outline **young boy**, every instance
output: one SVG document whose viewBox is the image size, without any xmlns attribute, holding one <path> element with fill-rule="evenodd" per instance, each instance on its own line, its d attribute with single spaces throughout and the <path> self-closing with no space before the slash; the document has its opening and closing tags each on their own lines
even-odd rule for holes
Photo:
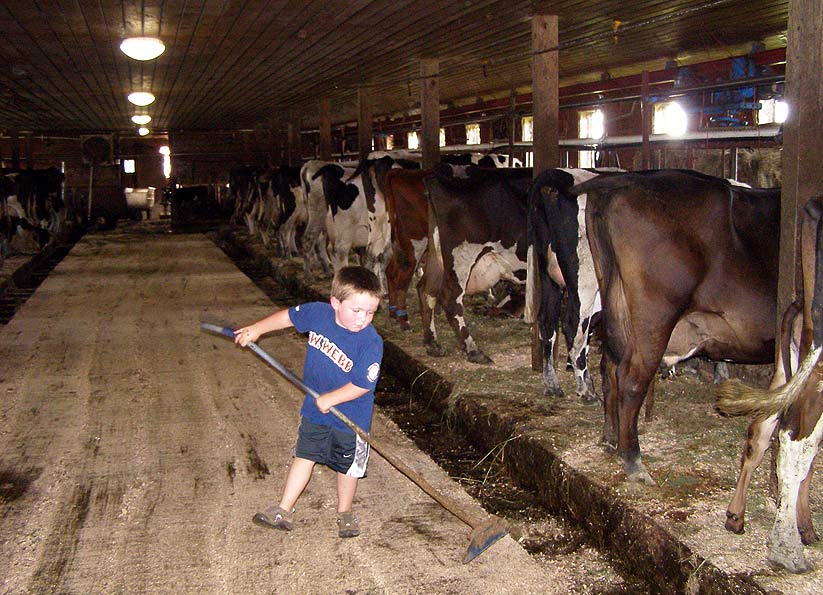
<svg viewBox="0 0 823 595">
<path fill-rule="evenodd" d="M 351 510 L 358 478 L 365 476 L 369 446 L 329 410 L 333 406 L 368 433 L 373 411 L 375 385 L 378 380 L 383 352 L 383 340 L 370 324 L 382 298 L 379 279 L 370 270 L 357 266 L 340 268 L 332 281 L 330 301 L 309 303 L 281 310 L 253 324 L 235 331 L 235 342 L 243 346 L 256 341 L 262 334 L 292 326 L 301 333 L 308 333 L 308 344 L 304 365 L 303 382 L 321 395 L 318 399 L 306 394 L 301 410 L 301 418 L 293 461 L 288 473 L 280 503 L 254 515 L 253 522 L 259 525 L 288 531 L 292 529 L 294 506 L 310 480 L 315 463 L 324 464 L 337 472 L 337 522 L 339 537 L 356 537 L 359 533 L 358 521 Z"/>
</svg>

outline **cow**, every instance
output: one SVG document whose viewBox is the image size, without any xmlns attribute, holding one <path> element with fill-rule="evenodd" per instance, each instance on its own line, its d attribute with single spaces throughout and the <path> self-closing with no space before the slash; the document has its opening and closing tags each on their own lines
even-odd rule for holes
<svg viewBox="0 0 823 595">
<path fill-rule="evenodd" d="M 443 356 L 445 352 L 437 340 L 434 316 L 436 305 L 442 307 L 468 360 L 475 363 L 491 363 L 491 359 L 479 348 L 471 335 L 464 319 L 463 296 L 486 291 L 502 279 L 521 285 L 525 283 L 527 255 L 527 196 L 532 174 L 531 168 L 494 169 L 474 168 L 469 178 L 452 178 L 439 165 L 434 167 L 434 174 L 424 179 L 429 210 L 428 245 L 423 274 L 417 285 L 426 351 L 430 356 Z"/>
<path fill-rule="evenodd" d="M 752 472 L 762 459 L 774 429 L 778 428 L 779 447 L 777 455 L 778 503 L 776 516 L 769 538 L 768 562 L 796 573 L 808 571 L 803 546 L 820 540 L 813 526 L 809 503 L 809 494 L 813 464 L 823 435 L 823 364 L 819 361 L 823 346 L 823 199 L 818 197 L 808 201 L 804 209 L 801 231 L 802 300 L 791 304 L 784 314 L 780 332 L 780 343 L 774 375 L 768 389 L 760 390 L 748 387 L 735 379 L 722 384 L 717 391 L 718 410 L 728 415 L 754 415 L 755 419 L 748 429 L 736 491 L 728 510 L 726 529 L 742 533 L 745 494 Z"/>
<path fill-rule="evenodd" d="M 596 170 L 559 168 L 546 170 L 535 178 L 529 194 L 529 255 L 535 262 L 535 273 L 540 283 L 528 283 L 529 302 L 538 285 L 540 294 L 537 318 L 543 356 L 542 376 L 545 396 L 562 396 L 563 392 L 558 382 L 554 366 L 554 355 L 561 312 L 561 293 L 564 286 L 567 294 L 567 303 L 562 325 L 569 352 L 569 360 L 574 373 L 577 393 L 584 403 L 598 402 L 588 368 L 589 332 L 595 315 L 600 311 L 600 296 L 585 227 L 586 195 L 576 195 L 571 191 L 574 186 L 600 175 L 622 170 Z"/>
<path fill-rule="evenodd" d="M 274 183 L 274 187 L 279 207 L 276 225 L 277 231 L 277 245 L 279 253 L 284 256 L 296 256 L 299 251 L 297 244 L 297 239 L 300 227 L 306 223 L 306 212 L 305 197 L 300 178 L 300 168 L 285 165 L 281 165 L 277 172 Z"/>
<path fill-rule="evenodd" d="M 59 233 L 65 215 L 64 203 L 62 197 L 62 183 L 65 175 L 57 168 L 52 167 L 38 170 L 30 169 L 22 170 L 4 169 L 0 175 L 0 245 L 0 261 L 14 251 L 25 253 L 36 253 L 42 251 L 55 235 Z"/>
<path fill-rule="evenodd" d="M 690 171 L 661 170 L 600 176 L 573 188 L 572 193 L 587 194 L 586 225 L 602 302 L 604 399 L 604 443 L 616 447 L 628 480 L 655 484 L 641 460 L 637 430 L 638 412 L 664 353 L 677 353 L 681 359 L 702 353 L 710 359 L 749 364 L 772 363 L 774 354 L 780 199 L 780 189 L 759 190 L 733 186 L 725 180 Z"/>
<path fill-rule="evenodd" d="M 229 192 L 230 200 L 233 204 L 233 212 L 231 220 L 236 223 L 247 222 L 247 217 L 252 208 L 251 201 L 255 180 L 259 167 L 250 165 L 237 165 L 230 170 L 229 175 Z"/>
<path fill-rule="evenodd" d="M 395 319 L 402 330 L 410 330 L 407 307 L 407 294 L 410 283 L 425 254 L 428 241 L 428 208 L 423 180 L 432 173 L 430 169 L 424 170 L 393 169 L 387 172 L 383 184 L 383 191 L 390 223 L 392 247 L 391 255 L 386 268 L 388 309 L 390 318 Z"/>
</svg>

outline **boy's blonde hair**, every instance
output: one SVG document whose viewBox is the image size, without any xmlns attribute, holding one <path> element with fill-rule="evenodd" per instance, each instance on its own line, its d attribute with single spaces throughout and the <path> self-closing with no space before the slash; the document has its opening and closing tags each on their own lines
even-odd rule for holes
<svg viewBox="0 0 823 595">
<path fill-rule="evenodd" d="M 336 298 L 342 302 L 356 293 L 364 293 L 376 298 L 382 299 L 382 291 L 378 277 L 371 271 L 361 266 L 347 266 L 338 270 L 333 279 L 331 287 L 331 296 Z"/>
</svg>

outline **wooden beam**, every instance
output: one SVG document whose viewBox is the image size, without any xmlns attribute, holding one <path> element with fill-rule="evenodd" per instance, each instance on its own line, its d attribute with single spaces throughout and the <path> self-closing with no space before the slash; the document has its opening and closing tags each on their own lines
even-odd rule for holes
<svg viewBox="0 0 823 595">
<path fill-rule="evenodd" d="M 778 330 L 784 309 L 798 296 L 800 275 L 798 222 L 803 208 L 810 198 L 823 193 L 823 168 L 819 167 L 819 156 L 823 151 L 823 72 L 819 66 L 823 61 L 823 31 L 818 24 L 823 21 L 823 3 L 804 0 L 790 0 L 787 35 L 786 98 L 789 105 L 789 114 L 783 128 L 780 259 L 776 326 Z"/>
<path fill-rule="evenodd" d="M 319 145 L 319 159 L 325 161 L 331 161 L 332 157 L 331 111 L 329 97 L 322 97 L 319 102 L 319 111 L 320 117 L 319 134 L 320 138 Z"/>
<path fill-rule="evenodd" d="M 532 87 L 533 109 L 533 172 L 534 178 L 546 169 L 560 166 L 559 135 L 559 72 L 558 17 L 554 15 L 535 15 L 532 19 Z M 538 371 L 542 369 L 543 354 L 539 337 L 539 330 L 534 322 L 539 311 L 539 298 L 541 291 L 534 257 L 530 255 L 526 273 L 529 275 L 527 305 L 532 319 L 531 362 L 533 370 Z"/>
<path fill-rule="evenodd" d="M 361 159 L 365 159 L 371 151 L 373 135 L 373 107 L 372 94 L 370 90 L 363 88 L 358 88 L 358 110 L 359 114 L 358 121 L 358 140 L 359 154 Z"/>
<path fill-rule="evenodd" d="M 535 15 L 532 19 L 532 72 L 534 172 L 536 176 L 545 169 L 559 166 L 559 145 L 558 141 L 559 117 L 559 63 L 558 40 L 558 17 L 554 15 Z"/>
<path fill-rule="evenodd" d="M 287 127 L 287 161 L 290 166 L 299 166 L 302 161 L 302 147 L 300 129 L 301 131 L 301 124 L 299 119 L 294 119 L 288 122 Z"/>
<path fill-rule="evenodd" d="M 644 70 L 641 75 L 641 105 L 642 149 L 642 159 L 641 163 L 642 169 L 649 169 L 651 165 L 651 145 L 649 140 L 652 128 L 652 123 L 653 105 L 649 100 L 650 91 L 649 76 L 649 72 Z"/>
<path fill-rule="evenodd" d="M 439 61 L 435 59 L 422 59 L 421 64 L 421 134 L 420 145 L 422 153 L 422 168 L 431 169 L 439 160 L 439 142 L 440 120 L 439 97 Z"/>
</svg>

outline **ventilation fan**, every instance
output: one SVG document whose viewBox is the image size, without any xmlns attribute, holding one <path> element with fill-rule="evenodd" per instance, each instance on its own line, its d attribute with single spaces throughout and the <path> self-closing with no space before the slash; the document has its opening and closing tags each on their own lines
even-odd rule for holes
<svg viewBox="0 0 823 595">
<path fill-rule="evenodd" d="M 114 163 L 113 146 L 113 139 L 111 135 L 90 135 L 88 136 L 80 136 L 83 160 L 85 164 L 96 165 L 110 165 Z"/>
</svg>

